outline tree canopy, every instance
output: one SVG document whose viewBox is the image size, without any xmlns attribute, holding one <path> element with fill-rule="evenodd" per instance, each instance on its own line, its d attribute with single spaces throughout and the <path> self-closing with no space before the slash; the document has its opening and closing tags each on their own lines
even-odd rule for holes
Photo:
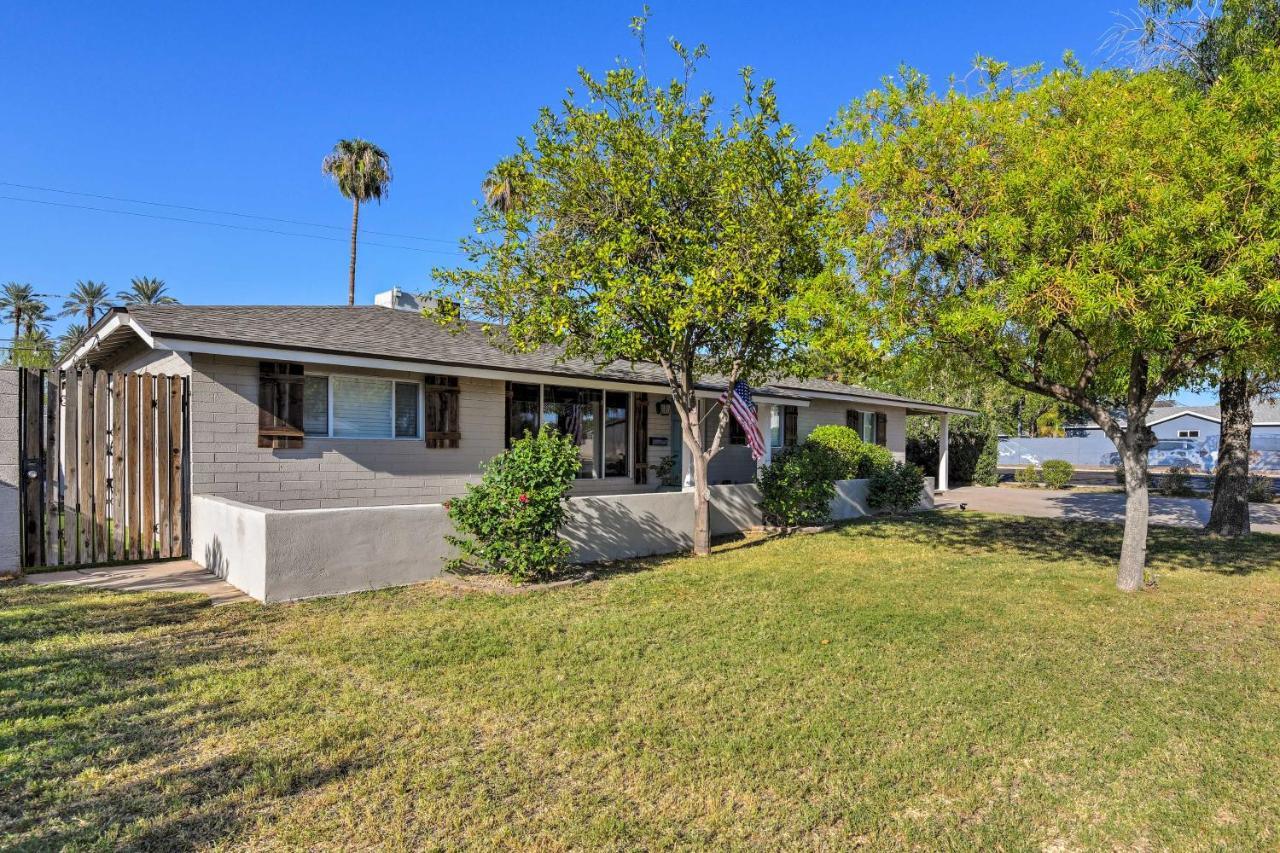
<svg viewBox="0 0 1280 853">
<path fill-rule="evenodd" d="M 1241 69 L 1228 84 L 1203 93 L 1179 74 L 1106 71 L 1087 74 L 1070 59 L 1065 70 L 1012 72 L 999 62 L 982 61 L 985 82 L 977 93 L 931 91 L 925 77 L 909 70 L 843 112 L 829 134 L 824 157 L 841 182 L 836 192 L 835 242 L 852 260 L 846 269 L 836 269 L 809 309 L 825 326 L 826 351 L 863 363 L 911 352 L 932 354 L 999 377 L 1017 388 L 1054 398 L 1087 412 L 1116 444 L 1138 482 L 1131 485 L 1120 585 L 1129 590 L 1141 585 L 1146 533 L 1145 451 L 1155 441 L 1144 420 L 1154 402 L 1225 352 L 1269 331 L 1280 311 L 1280 283 L 1272 272 L 1278 249 L 1276 117 L 1280 117 L 1280 74 Z"/>
<path fill-rule="evenodd" d="M 542 109 L 528 139 L 518 140 L 516 152 L 496 166 L 485 181 L 486 199 L 476 218 L 476 235 L 463 243 L 472 266 L 434 272 L 463 310 L 502 325 L 494 334 L 502 345 L 525 351 L 550 343 L 602 364 L 618 360 L 656 362 L 664 372 L 683 425 L 684 443 L 694 453 L 698 518 L 694 552 L 706 551 L 706 460 L 719 449 L 728 422 L 725 410 L 707 441 L 698 427 L 697 382 L 713 374 L 727 383 L 758 380 L 783 368 L 796 350 L 788 313 L 806 284 L 821 268 L 822 170 L 809 150 L 797 142 L 794 129 L 780 119 L 773 83 L 756 84 L 749 68 L 742 72 L 743 96 L 718 122 L 711 94 L 694 95 L 689 82 L 706 49 L 671 41 L 685 74 L 665 84 L 653 83 L 642 70 L 623 64 L 600 77 L 580 71 L 581 92 L 570 91 L 557 109 Z M 642 18 L 635 23 L 643 44 Z"/>
</svg>

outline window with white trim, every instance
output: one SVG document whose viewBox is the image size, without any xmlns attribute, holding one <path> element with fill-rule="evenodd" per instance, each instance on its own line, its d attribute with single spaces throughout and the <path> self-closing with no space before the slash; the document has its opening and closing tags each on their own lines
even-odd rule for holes
<svg viewBox="0 0 1280 853">
<path fill-rule="evenodd" d="M 325 375 L 308 374 L 305 379 L 304 402 L 304 431 L 307 436 L 359 439 L 416 439 L 421 437 L 421 391 L 417 382 L 365 376 L 337 374 Z"/>
</svg>

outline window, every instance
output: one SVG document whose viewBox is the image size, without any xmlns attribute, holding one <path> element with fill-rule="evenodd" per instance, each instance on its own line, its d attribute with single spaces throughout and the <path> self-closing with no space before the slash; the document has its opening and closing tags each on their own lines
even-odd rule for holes
<svg viewBox="0 0 1280 853">
<path fill-rule="evenodd" d="M 1188 429 L 1186 430 L 1178 430 L 1178 438 L 1200 438 L 1200 430 L 1196 429 Z"/>
<path fill-rule="evenodd" d="M 260 362 L 258 403 L 259 407 L 258 447 L 280 449 L 302 447 L 304 432 L 304 370 L 302 365 L 285 362 Z"/>
<path fill-rule="evenodd" d="M 605 395 L 604 443 L 603 448 L 604 459 L 603 466 L 604 476 L 628 476 L 629 414 L 629 394 L 621 392 L 608 391 Z"/>
<path fill-rule="evenodd" d="M 305 380 L 304 409 L 304 430 L 307 435 L 324 436 L 329 435 L 329 378 L 325 376 L 307 376 Z"/>
<path fill-rule="evenodd" d="M 416 438 L 419 433 L 419 414 L 418 387 L 416 383 L 398 382 L 395 384 L 394 417 L 394 435 L 398 438 Z"/>
<path fill-rule="evenodd" d="M 883 446 L 887 446 L 887 417 L 884 413 L 856 410 L 846 410 L 846 426 L 855 431 L 864 442 L 876 444 Z"/>
<path fill-rule="evenodd" d="M 633 450 L 632 421 L 632 412 L 639 410 L 646 419 L 648 412 L 640 408 L 639 396 L 634 404 L 630 393 L 587 388 L 508 382 L 507 387 L 506 442 L 508 448 L 512 441 L 545 426 L 572 437 L 579 450 L 580 466 L 578 479 L 632 476 Z"/>
<path fill-rule="evenodd" d="M 419 438 L 420 405 L 419 388 L 416 382 L 399 381 L 374 377 L 342 375 L 314 375 L 304 378 L 303 427 L 306 436 L 365 439 Z"/>
<path fill-rule="evenodd" d="M 543 386 L 543 424 L 573 438 L 579 449 L 581 464 L 578 478 L 588 479 L 600 476 L 600 466 L 597 458 L 600 448 L 599 435 L 600 413 L 602 394 L 601 390 L 553 386 Z"/>
<path fill-rule="evenodd" d="M 427 446 L 435 448 L 458 448 L 461 436 L 459 424 L 460 420 L 458 378 L 450 376 L 428 375 L 425 380 L 424 416 Z"/>
<path fill-rule="evenodd" d="M 770 440 L 772 448 L 793 447 L 797 442 L 798 410 L 796 406 L 782 406 L 774 405 L 771 412 Z"/>
<path fill-rule="evenodd" d="M 526 432 L 535 433 L 539 430 L 540 385 L 508 382 L 507 387 L 507 439 L 506 446 L 509 448 L 514 440 L 521 438 Z"/>
</svg>

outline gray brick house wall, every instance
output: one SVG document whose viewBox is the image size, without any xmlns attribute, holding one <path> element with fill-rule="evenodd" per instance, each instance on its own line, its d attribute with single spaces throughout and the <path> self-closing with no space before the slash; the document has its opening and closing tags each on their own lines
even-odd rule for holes
<svg viewBox="0 0 1280 853">
<path fill-rule="evenodd" d="M 192 489 L 195 494 L 213 495 L 275 509 L 294 509 L 432 503 L 464 492 L 464 483 L 478 481 L 480 464 L 503 448 L 505 424 L 505 386 L 500 380 L 460 379 L 460 428 L 463 437 L 458 448 L 427 448 L 423 440 L 339 439 L 307 437 L 303 449 L 275 450 L 257 447 L 258 403 L 258 364 L 257 360 L 195 354 L 192 361 L 190 412 Z M 375 376 L 420 381 L 420 375 L 377 371 Z M 360 373 L 357 368 L 342 368 L 343 373 Z"/>
<path fill-rule="evenodd" d="M 18 370 L 4 366 L 0 371 L 0 574 L 9 574 L 19 570 L 21 558 L 19 511 L 20 492 L 19 441 Z"/>
</svg>

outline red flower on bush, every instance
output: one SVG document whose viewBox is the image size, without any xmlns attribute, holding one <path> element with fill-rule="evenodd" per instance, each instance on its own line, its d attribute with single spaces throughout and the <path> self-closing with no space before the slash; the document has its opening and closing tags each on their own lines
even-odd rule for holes
<svg viewBox="0 0 1280 853">
<path fill-rule="evenodd" d="M 518 499 L 521 504 L 527 504 L 529 499 L 526 493 L 521 493 L 518 498 Z"/>
</svg>

